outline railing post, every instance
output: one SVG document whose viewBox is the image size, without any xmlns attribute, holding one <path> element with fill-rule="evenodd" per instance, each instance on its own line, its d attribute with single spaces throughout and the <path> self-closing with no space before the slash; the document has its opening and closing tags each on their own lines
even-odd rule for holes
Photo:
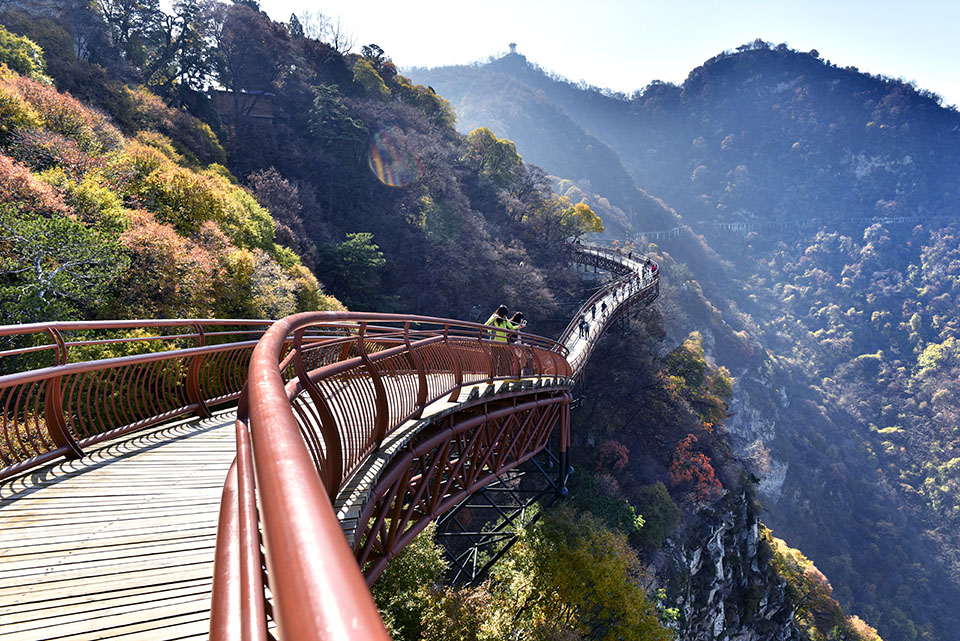
<svg viewBox="0 0 960 641">
<path fill-rule="evenodd" d="M 427 378 L 424 364 L 419 355 L 413 349 L 409 334 L 411 321 L 407 321 L 404 326 L 404 332 L 403 336 L 405 345 L 410 354 L 418 374 L 418 391 L 415 408 L 416 408 L 413 418 L 418 418 L 421 416 L 426 404 L 427 394 Z"/>
<path fill-rule="evenodd" d="M 66 448 L 65 456 L 69 459 L 74 459 L 82 457 L 84 453 L 71 434 L 64 418 L 62 392 L 62 377 L 58 376 L 46 380 L 44 392 L 44 419 L 48 434 L 58 448 Z M 61 333 L 55 327 L 50 327 L 46 331 L 57 344 L 57 353 L 55 365 L 64 365 L 67 360 L 67 349 Z"/>
<path fill-rule="evenodd" d="M 530 346 L 530 350 L 535 370 L 535 375 L 539 376 L 543 376 L 543 366 L 539 356 L 539 351 L 535 346 Z"/>
<path fill-rule="evenodd" d="M 374 437 L 378 448 L 386 435 L 389 419 L 389 406 L 384 385 L 379 374 L 366 351 L 365 344 L 365 337 L 367 322 L 363 320 L 360 324 L 360 330 L 358 336 L 359 355 L 371 377 L 375 392 L 375 424 Z"/>
<path fill-rule="evenodd" d="M 449 402 L 457 402 L 460 391 L 463 385 L 463 373 L 458 351 L 451 346 L 449 340 L 449 326 L 447 323 L 444 327 L 443 342 L 450 355 L 454 370 L 455 388 L 452 392 L 449 398 Z"/>
<path fill-rule="evenodd" d="M 320 430 L 324 440 L 325 450 L 325 462 L 324 469 L 318 470 L 321 480 L 331 500 L 336 496 L 342 480 L 344 467 L 342 446 L 339 431 L 334 417 L 327 403 L 319 389 L 309 376 L 302 358 L 302 341 L 305 328 L 298 330 L 295 334 L 291 349 L 297 352 L 293 359 L 294 371 L 304 389 L 306 389 L 318 413 L 320 420 Z M 242 395 L 241 402 L 246 398 Z"/>
<path fill-rule="evenodd" d="M 205 355 L 197 355 L 192 357 L 187 372 L 186 389 L 188 400 L 197 406 L 197 414 L 202 418 L 209 418 L 212 414 L 208 407 L 200 385 L 199 376 L 201 368 L 205 359 Z M 201 347 L 205 346 L 205 334 L 202 326 L 198 323 L 193 325 L 197 333 L 197 347 Z"/>
<path fill-rule="evenodd" d="M 478 341 L 481 347 L 481 350 L 488 356 L 489 366 L 488 375 L 491 382 L 495 377 L 495 363 L 492 346 L 487 343 L 483 340 L 483 336 L 484 330 L 480 330 L 478 333 Z"/>
<path fill-rule="evenodd" d="M 57 376 L 46 380 L 44 399 L 44 415 L 47 431 L 53 441 L 58 448 L 68 448 L 64 455 L 69 459 L 74 459 L 82 457 L 84 453 L 71 435 L 64 419 L 61 392 L 61 377 Z"/>
<path fill-rule="evenodd" d="M 571 470 L 569 464 L 570 424 L 570 413 L 571 407 L 569 394 L 567 394 L 561 410 L 561 428 L 558 436 L 559 442 L 559 454 L 558 487 L 557 492 L 562 498 L 568 495 L 567 481 Z"/>
</svg>

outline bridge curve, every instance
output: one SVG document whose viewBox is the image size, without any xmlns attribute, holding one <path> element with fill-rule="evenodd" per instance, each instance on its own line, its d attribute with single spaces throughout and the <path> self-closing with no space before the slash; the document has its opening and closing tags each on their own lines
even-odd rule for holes
<svg viewBox="0 0 960 641">
<path fill-rule="evenodd" d="M 659 276 L 638 257 L 593 245 L 571 245 L 571 260 L 614 275 L 580 310 L 607 306 L 581 334 L 577 315 L 558 342 L 526 335 L 520 344 L 491 341 L 481 325 L 441 319 L 354 313 L 316 313 L 282 319 L 263 334 L 263 321 L 156 321 L 165 336 L 140 337 L 139 343 L 176 343 L 178 349 L 82 363 L 67 363 L 67 351 L 99 348 L 126 339 L 63 339 L 69 331 L 91 331 L 91 323 L 0 330 L 0 334 L 44 333 L 52 338 L 46 346 L 16 346 L 0 354 L 24 359 L 44 350 L 56 354 L 50 367 L 0 376 L 2 435 L 8 445 L 0 454 L 0 479 L 61 456 L 76 456 L 93 444 L 188 411 L 208 416 L 213 406 L 237 399 L 237 456 L 223 488 L 218 529 L 210 628 L 213 639 L 266 639 L 275 624 L 284 638 L 387 638 L 357 564 L 365 567 L 370 581 L 420 528 L 469 492 L 541 450 L 556 431 L 563 451 L 569 441 L 570 392 L 604 330 L 620 315 L 637 305 L 649 304 L 659 293 Z M 112 409 L 101 418 L 82 415 L 84 397 Z M 106 331 L 145 326 L 145 322 L 122 324 L 96 327 Z M 241 395 L 242 375 L 249 361 L 249 379 Z M 353 535 L 341 522 L 354 515 Z"/>
</svg>

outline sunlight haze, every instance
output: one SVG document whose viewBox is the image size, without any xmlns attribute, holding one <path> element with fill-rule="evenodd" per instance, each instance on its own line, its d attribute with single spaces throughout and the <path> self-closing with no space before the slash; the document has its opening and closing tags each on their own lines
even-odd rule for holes
<svg viewBox="0 0 960 641">
<path fill-rule="evenodd" d="M 947 1 L 895 2 L 890 0 L 833 2 L 818 0 L 801 3 L 757 1 L 731 3 L 599 0 L 588 3 L 570 0 L 539 1 L 495 0 L 474 4 L 421 0 L 405 3 L 374 1 L 360 3 L 344 0 L 331 0 L 319 3 L 308 0 L 262 0 L 261 8 L 275 20 L 287 21 L 291 13 L 316 11 L 341 20 L 345 29 L 355 37 L 355 50 L 368 43 L 378 43 L 400 68 L 440 66 L 475 62 L 506 53 L 510 42 L 517 42 L 519 52 L 538 65 L 573 81 L 630 93 L 655 79 L 681 83 L 690 71 L 714 55 L 760 38 L 778 45 L 781 41 L 800 51 L 818 50 L 822 58 L 841 66 L 856 66 L 862 71 L 915 81 L 919 87 L 942 95 L 946 104 L 960 104 L 960 82 L 954 65 L 960 54 L 955 28 L 960 21 L 960 3 Z"/>
</svg>

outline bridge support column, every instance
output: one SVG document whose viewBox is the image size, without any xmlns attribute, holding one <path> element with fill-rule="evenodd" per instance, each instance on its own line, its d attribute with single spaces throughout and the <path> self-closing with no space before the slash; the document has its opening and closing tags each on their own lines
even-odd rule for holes
<svg viewBox="0 0 960 641">
<path fill-rule="evenodd" d="M 561 497 L 566 497 L 568 494 L 567 482 L 569 477 L 572 472 L 572 468 L 569 463 L 569 448 L 571 441 L 571 428 L 570 421 L 572 397 L 570 397 L 564 405 L 562 410 L 561 421 L 561 428 L 559 432 L 558 463 L 558 468 L 557 494 Z"/>
</svg>

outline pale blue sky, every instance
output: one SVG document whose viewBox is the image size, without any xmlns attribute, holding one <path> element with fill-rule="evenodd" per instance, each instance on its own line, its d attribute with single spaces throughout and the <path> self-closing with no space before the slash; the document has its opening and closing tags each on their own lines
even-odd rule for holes
<svg viewBox="0 0 960 641">
<path fill-rule="evenodd" d="M 286 21 L 291 13 L 309 10 L 340 18 L 345 28 L 355 36 L 357 45 L 378 43 L 399 67 L 432 66 L 468 63 L 506 52 L 508 42 L 518 42 L 518 51 L 540 66 L 570 79 L 629 93 L 655 79 L 681 83 L 689 71 L 717 53 L 760 38 L 775 44 L 783 42 L 798 50 L 818 49 L 822 57 L 842 66 L 853 65 L 862 70 L 915 81 L 919 87 L 940 93 L 948 104 L 960 104 L 960 0 L 916 0 L 910 3 L 887 0 L 704 1 L 700 0 L 486 0 L 470 3 L 453 0 L 412 0 L 389 2 L 378 0 L 261 0 L 261 6 L 273 19 Z"/>
</svg>

